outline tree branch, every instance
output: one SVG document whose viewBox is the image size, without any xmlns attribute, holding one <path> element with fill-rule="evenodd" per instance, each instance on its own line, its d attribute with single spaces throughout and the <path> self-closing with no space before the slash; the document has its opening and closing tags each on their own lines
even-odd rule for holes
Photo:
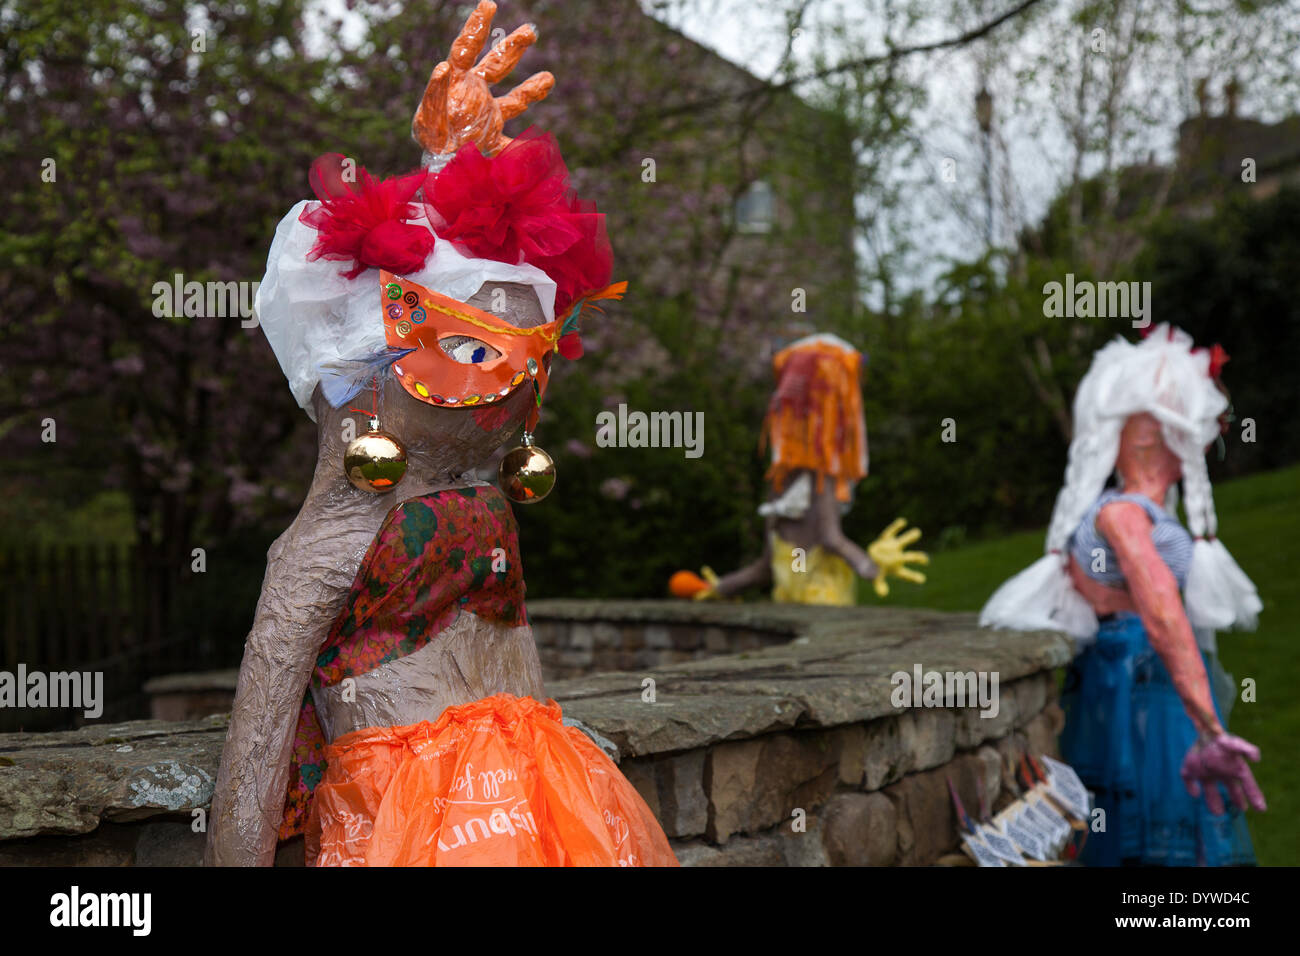
<svg viewBox="0 0 1300 956">
<path fill-rule="evenodd" d="M 809 81 L 826 78 L 841 72 L 873 66 L 913 55 L 962 46 L 988 35 L 1004 23 L 1036 5 L 1041 0 L 1021 0 L 1018 4 L 995 18 L 953 37 L 934 42 L 901 47 L 891 47 L 886 53 L 853 59 L 778 82 L 761 82 L 751 89 L 734 96 L 726 94 L 716 94 L 682 103 L 651 113 L 648 119 L 662 119 L 717 105 L 728 100 L 767 96 L 789 90 Z"/>
</svg>

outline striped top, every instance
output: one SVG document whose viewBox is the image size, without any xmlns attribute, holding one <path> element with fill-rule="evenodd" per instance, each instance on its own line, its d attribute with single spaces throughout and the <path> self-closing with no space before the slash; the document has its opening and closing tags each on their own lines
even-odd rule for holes
<svg viewBox="0 0 1300 956">
<path fill-rule="evenodd" d="M 1157 552 L 1174 575 L 1180 590 L 1184 588 L 1191 561 L 1193 546 L 1192 538 L 1177 519 L 1143 495 L 1122 493 L 1111 488 L 1104 492 L 1085 514 L 1071 537 L 1068 547 L 1069 552 L 1081 569 L 1090 577 L 1106 585 L 1123 586 L 1125 582 L 1117 557 L 1109 544 L 1096 528 L 1096 517 L 1103 506 L 1118 501 L 1132 502 L 1142 507 L 1152 522 L 1151 536 Z"/>
</svg>

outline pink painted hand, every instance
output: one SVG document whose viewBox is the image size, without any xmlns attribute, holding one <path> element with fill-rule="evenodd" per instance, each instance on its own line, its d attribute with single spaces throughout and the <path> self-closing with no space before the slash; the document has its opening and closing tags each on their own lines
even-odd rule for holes
<svg viewBox="0 0 1300 956">
<path fill-rule="evenodd" d="M 1188 751 L 1181 768 L 1181 775 L 1188 792 L 1194 797 L 1200 797 L 1203 789 L 1206 803 L 1213 814 L 1222 815 L 1226 810 L 1216 783 L 1226 785 L 1235 806 L 1242 811 L 1248 805 L 1259 812 L 1266 809 L 1265 801 L 1247 763 L 1247 759 L 1256 763 L 1260 758 L 1259 748 L 1235 735 L 1224 733 L 1206 742 L 1198 744 Z"/>
</svg>

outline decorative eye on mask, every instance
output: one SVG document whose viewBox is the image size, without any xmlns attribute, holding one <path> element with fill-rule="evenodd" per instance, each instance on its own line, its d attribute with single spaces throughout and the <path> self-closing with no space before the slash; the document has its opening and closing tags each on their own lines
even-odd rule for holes
<svg viewBox="0 0 1300 956">
<path fill-rule="evenodd" d="M 481 364 L 500 357 L 502 353 L 490 345 L 472 337 L 461 335 L 445 337 L 439 341 L 439 345 L 454 361 L 468 365 Z"/>
</svg>

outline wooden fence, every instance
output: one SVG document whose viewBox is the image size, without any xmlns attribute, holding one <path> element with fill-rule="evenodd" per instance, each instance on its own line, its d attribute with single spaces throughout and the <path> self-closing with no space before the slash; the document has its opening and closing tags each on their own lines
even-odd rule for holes
<svg viewBox="0 0 1300 956">
<path fill-rule="evenodd" d="M 187 569 L 163 568 L 142 548 L 95 544 L 0 549 L 0 670 L 16 677 L 19 663 L 30 672 L 103 672 L 103 713 L 96 722 L 148 716 L 148 704 L 141 687 L 148 678 L 170 673 L 237 665 L 243 637 L 225 622 L 202 613 L 205 601 L 197 597 L 209 584 Z M 82 709 L 0 707 L 0 731 L 67 729 L 85 723 Z"/>
</svg>

